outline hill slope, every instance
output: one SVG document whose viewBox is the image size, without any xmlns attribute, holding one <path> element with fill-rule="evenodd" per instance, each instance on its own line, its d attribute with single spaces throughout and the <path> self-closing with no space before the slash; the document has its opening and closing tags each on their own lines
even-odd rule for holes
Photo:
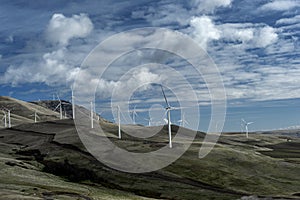
<svg viewBox="0 0 300 200">
<path fill-rule="evenodd" d="M 205 159 L 198 159 L 198 151 L 203 139 L 204 133 L 199 133 L 194 143 L 182 157 L 168 167 L 154 172 L 142 174 L 131 174 L 114 170 L 100 163 L 88 153 L 82 144 L 77 134 L 72 120 L 61 120 L 57 121 L 39 123 L 28 125 L 24 124 L 13 128 L 0 130 L 0 165 L 2 170 L 0 174 L 0 186 L 1 196 L 5 195 L 6 199 L 14 199 L 18 196 L 27 197 L 32 199 L 45 198 L 71 199 L 75 197 L 79 199 L 141 199 L 145 197 L 160 199 L 239 199 L 247 196 L 256 195 L 263 199 L 267 197 L 286 199 L 298 199 L 300 194 L 299 174 L 300 170 L 300 140 L 295 138 L 291 143 L 277 136 L 256 134 L 247 139 L 241 134 L 226 134 L 222 136 L 213 151 Z M 125 135 L 123 140 L 116 139 L 117 127 L 113 124 L 101 121 L 101 125 L 112 141 L 122 148 L 132 151 L 141 152 L 155 149 L 168 143 L 166 126 L 155 136 L 146 140 L 137 140 Z M 143 131 L 143 127 L 132 126 L 132 131 Z M 173 126 L 174 132 L 179 127 Z M 129 125 L 126 129 L 131 130 Z"/>
<path fill-rule="evenodd" d="M 19 100 L 9 97 L 0 96 L 0 109 L 4 110 L 10 110 L 11 114 L 11 122 L 12 126 L 13 126 L 25 123 L 33 123 L 34 121 L 34 113 L 36 112 L 39 118 L 38 121 L 42 121 L 53 120 L 60 118 L 58 113 L 44 107 L 31 103 Z M 0 123 L 0 128 L 5 126 L 3 121 L 2 120 Z M 4 112 L 0 112 L 0 118 L 1 120 L 4 114 L 2 113 Z"/>
</svg>

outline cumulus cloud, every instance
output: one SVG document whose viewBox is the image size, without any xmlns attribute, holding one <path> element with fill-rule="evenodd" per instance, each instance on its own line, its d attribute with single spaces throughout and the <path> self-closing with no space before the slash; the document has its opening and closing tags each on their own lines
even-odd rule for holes
<svg viewBox="0 0 300 200">
<path fill-rule="evenodd" d="M 283 18 L 276 21 L 276 24 L 282 24 L 286 25 L 300 23 L 300 15 L 297 15 L 291 18 Z"/>
<path fill-rule="evenodd" d="M 93 28 L 93 24 L 90 19 L 86 14 L 73 15 L 72 17 L 66 17 L 62 14 L 54 14 L 51 19 L 47 27 L 46 34 L 47 39 L 53 44 L 68 45 L 69 41 L 73 38 L 83 38 L 87 36 L 92 30 Z"/>
<path fill-rule="evenodd" d="M 219 8 L 220 7 L 230 7 L 233 0 L 192 0 L 191 3 L 192 6 L 195 7 L 198 12 L 203 13 L 211 13 L 215 11 L 215 9 Z"/>
<path fill-rule="evenodd" d="M 202 48 L 206 49 L 207 45 L 208 42 L 212 40 L 216 40 L 220 39 L 221 35 L 221 33 L 216 27 L 211 19 L 207 16 L 202 16 L 200 17 L 193 17 L 190 21 L 190 25 L 192 28 L 192 30 L 191 34 L 196 41 L 200 44 Z"/>
<path fill-rule="evenodd" d="M 189 33 L 205 50 L 210 41 L 215 40 L 223 40 L 227 42 L 233 42 L 239 44 L 243 44 L 243 46 L 239 46 L 246 49 L 249 48 L 265 48 L 270 45 L 274 43 L 278 40 L 278 34 L 276 33 L 276 29 L 267 25 L 260 24 L 244 23 L 230 23 L 215 25 L 211 18 L 207 16 L 202 16 L 200 17 L 194 17 L 190 20 L 190 24 L 192 31 Z"/>
<path fill-rule="evenodd" d="M 218 27 L 222 32 L 222 37 L 228 39 L 226 40 L 234 41 L 238 41 L 244 43 L 251 41 L 254 37 L 254 34 L 255 30 L 251 25 L 247 24 L 232 24 L 226 23 L 228 24 L 219 25 Z"/>
<path fill-rule="evenodd" d="M 300 6 L 300 1 L 298 0 L 275 0 L 273 1 L 265 4 L 259 9 L 263 10 L 267 10 L 280 11 L 284 11 L 292 9 Z"/>
<path fill-rule="evenodd" d="M 234 24 L 229 23 L 225 24 L 219 25 L 216 27 L 222 32 L 221 37 L 227 41 L 238 42 L 242 43 L 243 44 L 243 48 L 264 48 L 274 43 L 278 40 L 278 34 L 276 33 L 276 29 L 267 25 L 255 24 L 247 23 L 243 24 L 239 23 Z"/>
<path fill-rule="evenodd" d="M 266 47 L 271 44 L 276 42 L 278 40 L 278 36 L 275 29 L 269 26 L 266 26 L 258 30 L 256 34 L 257 34 L 255 39 L 254 42 L 255 46 L 258 47 L 262 48 Z"/>
<path fill-rule="evenodd" d="M 69 64 L 65 59 L 66 49 L 59 49 L 59 50 L 44 54 L 40 61 L 24 61 L 20 66 L 16 66 L 12 65 L 8 67 L 2 79 L 3 83 L 9 83 L 15 86 L 24 83 L 33 83 L 40 82 L 45 83 L 49 85 L 54 85 L 58 84 L 67 83 L 73 81 L 79 69 Z"/>
</svg>

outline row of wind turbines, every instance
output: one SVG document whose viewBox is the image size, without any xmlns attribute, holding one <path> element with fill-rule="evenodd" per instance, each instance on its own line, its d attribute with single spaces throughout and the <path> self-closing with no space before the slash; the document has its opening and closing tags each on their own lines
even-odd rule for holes
<svg viewBox="0 0 300 200">
<path fill-rule="evenodd" d="M 183 109 L 179 107 L 172 107 L 169 103 L 162 85 L 160 85 L 161 87 L 162 94 L 164 98 L 166 105 L 165 109 L 166 111 L 167 118 L 164 119 L 164 120 L 168 127 L 168 133 L 169 147 L 172 148 L 172 140 L 171 111 L 174 110 Z M 9 109 L 3 110 L 2 108 L 3 116 L 2 121 L 4 121 L 4 124 L 5 128 L 11 128 L 11 113 Z M 54 111 L 59 111 L 59 118 L 62 119 L 67 118 L 65 113 L 65 116 L 63 116 L 63 105 L 67 104 L 71 104 L 67 102 L 62 102 L 58 95 L 56 95 L 59 102 L 57 106 L 55 107 Z M 92 130 L 94 127 L 95 113 L 95 108 L 93 103 L 91 100 L 90 105 L 90 114 L 89 114 L 91 126 Z M 118 134 L 118 138 L 121 139 L 122 138 L 121 131 L 121 111 L 119 106 L 117 106 L 117 114 Z M 249 131 L 248 126 L 254 122 L 247 122 L 243 119 L 241 119 L 241 125 L 242 129 L 245 129 L 246 136 L 248 139 L 249 135 L 248 133 Z M 71 101 L 72 109 L 72 118 L 75 119 L 75 99 L 74 94 L 72 89 Z M 181 119 L 177 121 L 179 122 L 181 127 L 185 127 L 186 124 L 190 124 L 186 121 L 184 112 Z M 138 115 L 136 111 L 136 106 L 134 106 L 134 108 L 131 112 L 132 119 L 134 124 L 136 123 L 135 120 Z M 29 116 L 34 116 L 34 121 L 36 124 L 40 118 L 38 115 L 36 111 L 31 115 Z M 150 117 L 145 120 L 148 120 L 148 125 L 151 126 L 152 118 Z M 100 120 L 99 115 L 97 115 L 98 117 L 98 121 Z M 53 98 L 55 101 L 54 97 Z"/>
</svg>

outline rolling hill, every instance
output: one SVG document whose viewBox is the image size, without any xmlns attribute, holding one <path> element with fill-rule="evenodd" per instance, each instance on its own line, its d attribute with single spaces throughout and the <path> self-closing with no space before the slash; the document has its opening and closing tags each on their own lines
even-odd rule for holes
<svg viewBox="0 0 300 200">
<path fill-rule="evenodd" d="M 154 172 L 138 174 L 126 173 L 111 169 L 94 158 L 83 145 L 76 131 L 73 120 L 67 119 L 63 120 L 50 120 L 37 123 L 24 123 L 8 129 L 0 129 L 0 199 L 177 199 L 192 200 L 201 199 L 300 199 L 300 140 L 296 136 L 289 141 L 277 135 L 265 134 L 251 134 L 248 140 L 242 133 L 227 133 L 222 135 L 214 149 L 203 159 L 198 159 L 198 151 L 203 143 L 203 139 L 206 133 L 198 132 L 194 142 L 182 157 L 167 167 Z M 147 133 L 159 128 L 160 130 L 155 136 L 145 139 L 138 139 L 125 134 L 122 140 L 117 139 L 117 125 L 101 120 L 99 122 L 106 135 L 112 142 L 126 150 L 134 152 L 152 151 L 168 144 L 167 126 L 149 127 L 126 125 L 126 130 L 136 133 L 140 132 Z M 14 101 L 15 114 L 19 116 L 26 116 L 33 107 L 18 101 Z M 179 127 L 172 125 L 173 135 L 175 135 Z M 103 137 L 103 135 L 97 134 L 97 130 L 92 130 L 96 137 Z M 185 134 L 189 134 L 191 130 L 185 129 Z M 50 113 L 45 109 L 45 115 Z M 21 107 L 16 109 L 17 105 Z"/>
</svg>

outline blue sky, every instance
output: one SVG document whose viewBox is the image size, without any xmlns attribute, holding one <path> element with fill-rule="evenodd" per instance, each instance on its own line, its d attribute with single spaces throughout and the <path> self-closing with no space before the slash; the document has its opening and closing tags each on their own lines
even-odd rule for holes
<svg viewBox="0 0 300 200">
<path fill-rule="evenodd" d="M 240 130 L 240 118 L 256 122 L 249 128 L 253 130 L 265 130 L 294 127 L 300 125 L 300 40 L 300 0 L 232 0 L 152 1 L 148 0 L 132 1 L 10 1 L 2 0 L 0 6 L 0 69 L 1 95 L 11 96 L 20 99 L 30 101 L 41 99 L 52 99 L 53 94 L 57 93 L 66 100 L 70 100 L 70 88 L 84 59 L 97 44 L 116 33 L 142 27 L 163 27 L 178 31 L 187 35 L 192 38 L 205 50 L 214 61 L 221 73 L 227 96 L 227 113 L 224 131 L 235 131 Z M 142 93 L 134 93 L 135 102 L 131 107 L 136 106 L 140 113 L 137 122 L 146 124 L 147 113 L 142 113 L 146 108 L 151 106 L 149 99 L 154 98 L 158 104 L 160 92 L 155 88 L 148 88 Z M 200 129 L 205 131 L 210 117 L 209 95 L 201 85 L 197 90 L 201 98 L 199 102 L 201 113 Z M 160 75 L 148 70 L 141 72 L 138 76 L 150 76 L 155 79 Z M 108 101 L 106 94 L 113 85 L 103 88 L 103 100 Z M 99 104 L 98 111 L 108 118 L 113 117 L 104 111 Z M 180 116 L 175 112 L 173 121 L 179 120 Z M 155 95 L 147 96 L 150 90 Z M 167 96 L 172 96 L 171 91 L 167 91 Z M 148 99 L 147 104 L 143 103 Z"/>
</svg>

